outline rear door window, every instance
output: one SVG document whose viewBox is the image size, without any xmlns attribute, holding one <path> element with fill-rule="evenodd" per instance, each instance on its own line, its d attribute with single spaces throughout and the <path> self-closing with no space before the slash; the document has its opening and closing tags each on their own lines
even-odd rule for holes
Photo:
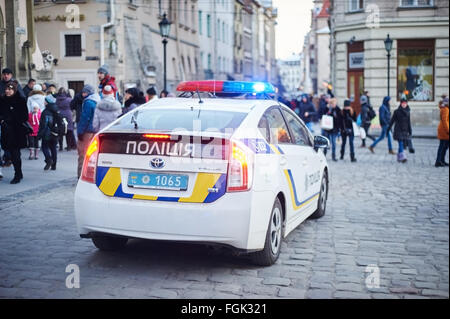
<svg viewBox="0 0 450 319">
<path fill-rule="evenodd" d="M 280 110 L 276 107 L 274 107 L 266 111 L 265 116 L 268 122 L 270 131 L 270 139 L 271 143 L 280 144 L 287 144 L 292 143 L 292 139 L 290 135 L 289 131 Z"/>
<path fill-rule="evenodd" d="M 289 112 L 285 110 L 282 110 L 284 116 L 287 122 L 291 132 L 293 136 L 293 143 L 297 145 L 304 146 L 311 146 L 311 143 L 309 135 L 307 129 L 294 115 Z"/>
</svg>

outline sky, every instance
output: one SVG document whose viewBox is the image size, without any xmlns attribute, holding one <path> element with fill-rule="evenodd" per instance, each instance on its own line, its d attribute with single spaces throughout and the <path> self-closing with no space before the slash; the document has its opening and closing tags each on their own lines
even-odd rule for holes
<svg viewBox="0 0 450 319">
<path fill-rule="evenodd" d="M 310 29 L 311 19 L 311 10 L 313 7 L 313 0 L 273 0 L 273 6 L 278 9 L 278 16 L 276 30 L 276 53 L 278 59 L 283 59 L 289 57 L 293 52 L 300 53 L 303 47 L 304 37 Z"/>
</svg>

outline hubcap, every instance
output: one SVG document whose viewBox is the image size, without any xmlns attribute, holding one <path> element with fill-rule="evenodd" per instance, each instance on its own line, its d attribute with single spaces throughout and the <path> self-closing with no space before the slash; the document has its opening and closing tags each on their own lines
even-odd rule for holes
<svg viewBox="0 0 450 319">
<path fill-rule="evenodd" d="M 277 254 L 280 247 L 281 241 L 281 229 L 282 221 L 280 208 L 276 207 L 273 212 L 273 216 L 272 217 L 270 230 L 271 238 L 271 244 L 272 252 L 275 256 Z"/>
<path fill-rule="evenodd" d="M 327 186 L 325 178 L 324 178 L 322 182 L 321 191 L 321 210 L 324 211 L 325 211 L 326 206 L 327 190 Z"/>
</svg>

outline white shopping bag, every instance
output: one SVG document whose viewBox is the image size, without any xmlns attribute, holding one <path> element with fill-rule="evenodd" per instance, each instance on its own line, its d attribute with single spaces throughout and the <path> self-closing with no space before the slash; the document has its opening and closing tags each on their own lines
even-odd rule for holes
<svg viewBox="0 0 450 319">
<path fill-rule="evenodd" d="M 333 119 L 333 117 L 328 115 L 323 115 L 321 121 L 321 128 L 325 130 L 332 130 L 334 126 Z"/>
<path fill-rule="evenodd" d="M 352 124 L 353 128 L 354 136 L 360 136 L 360 128 L 357 124 L 357 123 L 353 121 Z"/>
<path fill-rule="evenodd" d="M 360 127 L 359 130 L 360 134 L 360 138 L 363 139 L 367 138 L 366 137 L 366 133 L 364 129 L 365 128 Z"/>
</svg>

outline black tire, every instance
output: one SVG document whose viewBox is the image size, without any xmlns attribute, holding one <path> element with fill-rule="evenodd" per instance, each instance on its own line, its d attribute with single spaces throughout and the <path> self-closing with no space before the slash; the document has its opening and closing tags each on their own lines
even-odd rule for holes
<svg viewBox="0 0 450 319">
<path fill-rule="evenodd" d="M 93 243 L 99 250 L 104 251 L 116 251 L 121 249 L 124 248 L 128 241 L 128 238 L 122 237 L 103 236 L 99 237 L 93 237 L 92 240 Z"/>
<path fill-rule="evenodd" d="M 328 198 L 328 178 L 327 173 L 325 170 L 321 183 L 321 188 L 319 197 L 318 206 L 317 210 L 309 217 L 312 219 L 318 219 L 324 216 L 325 215 L 327 198 Z"/>
<path fill-rule="evenodd" d="M 274 204 L 271 214 L 266 235 L 265 245 L 263 250 L 256 252 L 251 255 L 253 263 L 260 266 L 269 266 L 274 264 L 277 260 L 280 254 L 281 248 L 281 244 L 283 240 L 283 211 L 282 206 L 278 198 L 277 198 Z"/>
</svg>

